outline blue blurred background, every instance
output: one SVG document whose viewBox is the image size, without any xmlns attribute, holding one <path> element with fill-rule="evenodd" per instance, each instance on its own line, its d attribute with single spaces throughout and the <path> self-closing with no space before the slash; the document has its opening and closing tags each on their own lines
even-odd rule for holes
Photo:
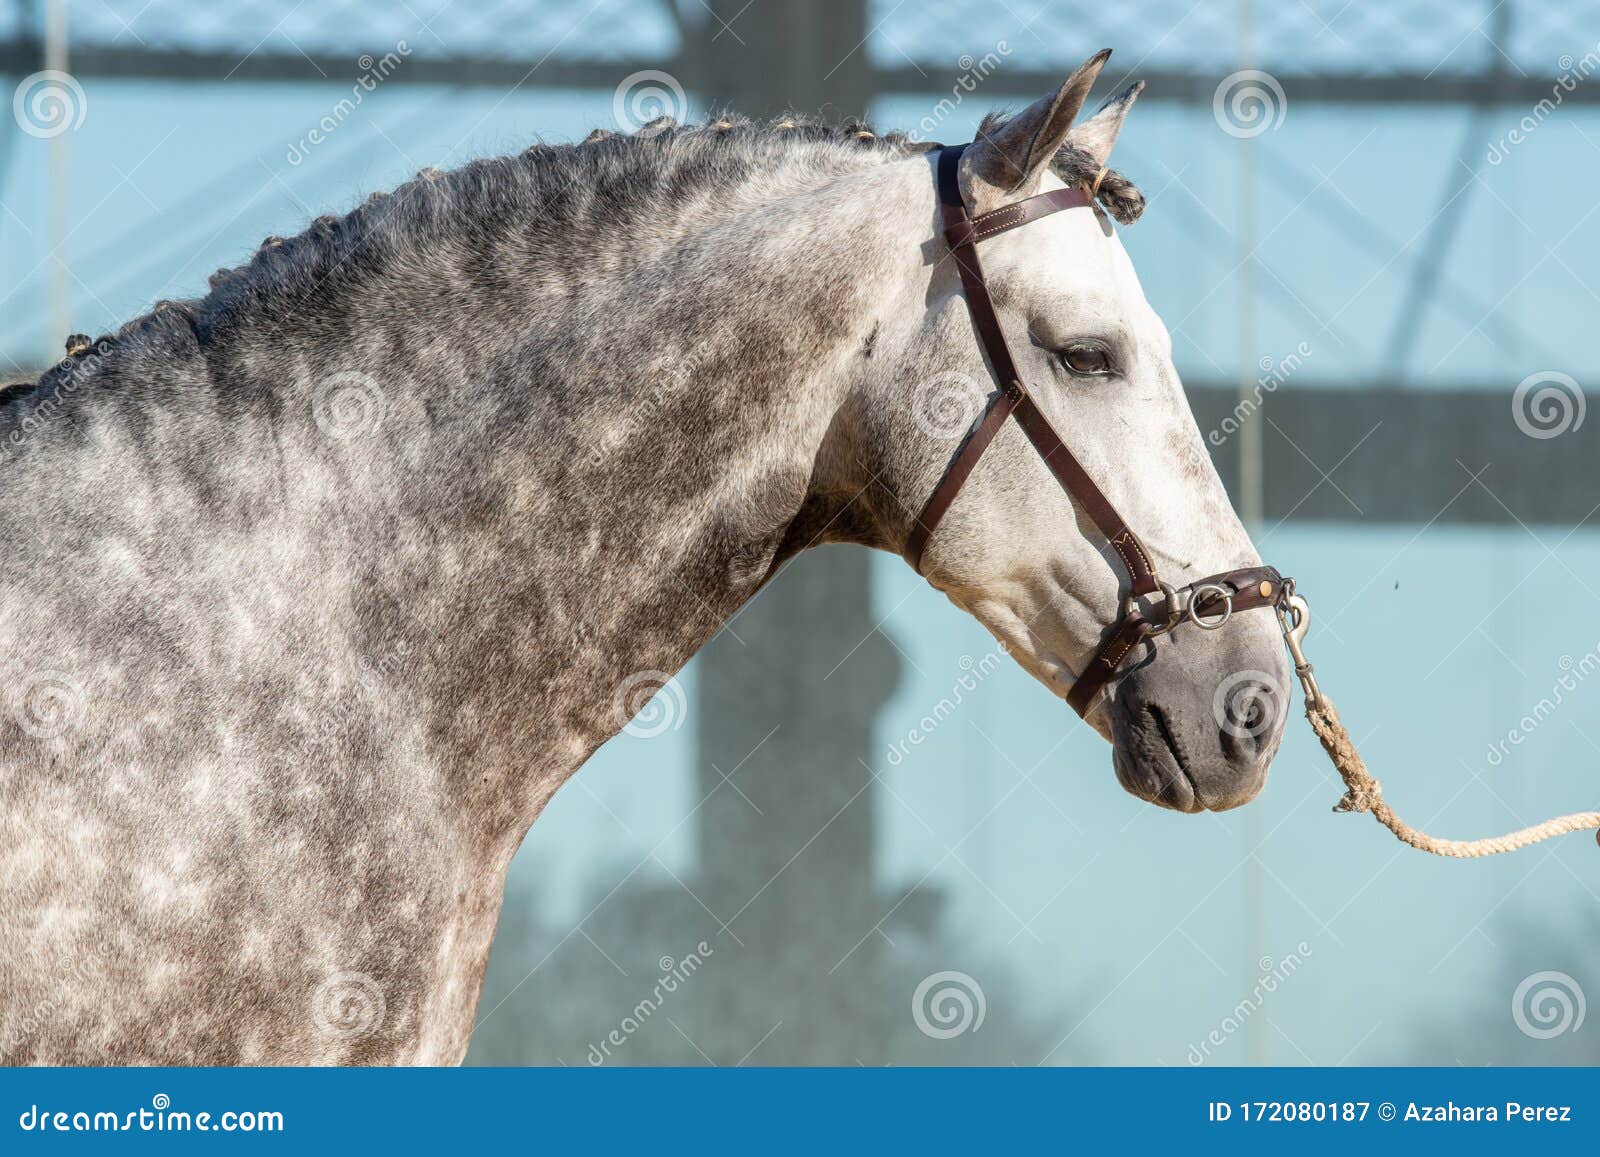
<svg viewBox="0 0 1600 1157">
<path fill-rule="evenodd" d="M 1307 647 L 1391 801 L 1414 822 L 1463 839 L 1597 805 L 1600 695 L 1600 460 L 1585 385 L 1599 380 L 1600 5 L 1589 0 L 1040 3 L 1036 0 L 728 0 L 409 0 L 187 4 L 155 0 L 0 0 L 0 49 L 15 115 L 0 122 L 0 371 L 22 379 L 56 357 L 67 332 L 102 333 L 163 299 L 201 295 L 209 272 L 419 171 L 628 125 L 632 112 L 811 111 L 963 141 L 986 111 L 1040 97 L 1096 48 L 1115 47 L 1103 92 L 1124 78 L 1150 80 L 1112 161 L 1146 189 L 1151 208 L 1123 237 L 1173 341 L 1201 428 L 1266 557 L 1298 578 L 1317 615 Z M 1339 787 L 1308 730 L 1294 720 L 1264 796 L 1244 811 L 1188 818 L 1141 805 L 1114 784 L 1107 747 L 895 558 L 829 547 L 799 559 L 554 799 L 516 861 L 470 1060 L 487 1063 L 594 1063 L 597 1043 L 619 1031 L 605 1063 L 1563 1064 L 1600 1060 L 1584 992 L 1599 992 L 1600 852 L 1585 835 L 1486 862 L 1441 862 L 1404 849 L 1367 818 L 1328 814 Z M 656 1006 L 655 985 L 693 956 L 695 974 Z"/>
</svg>

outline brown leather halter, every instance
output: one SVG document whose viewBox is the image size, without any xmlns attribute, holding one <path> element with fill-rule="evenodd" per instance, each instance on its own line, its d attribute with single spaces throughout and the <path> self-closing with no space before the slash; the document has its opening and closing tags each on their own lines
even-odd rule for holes
<svg viewBox="0 0 1600 1157">
<path fill-rule="evenodd" d="M 937 179 L 945 237 L 956 262 L 976 334 L 998 388 L 962 442 L 916 520 L 905 546 L 906 557 L 919 572 L 926 543 L 1008 416 L 1015 419 L 1057 481 L 1107 539 L 1129 576 L 1130 584 L 1119 619 L 1110 627 L 1101 647 L 1069 692 L 1068 703 L 1082 716 L 1102 689 L 1114 681 L 1124 659 L 1138 642 L 1166 633 L 1186 618 L 1200 629 L 1220 629 L 1235 611 L 1277 606 L 1293 592 L 1293 585 L 1270 566 L 1251 567 L 1212 576 L 1176 589 L 1159 579 L 1149 552 L 1068 448 L 1024 386 L 1010 352 L 985 281 L 976 243 L 1064 209 L 1094 206 L 1085 188 L 1054 189 L 975 217 L 969 215 L 959 188 L 958 167 L 965 145 L 942 147 L 938 158 Z M 1160 593 L 1164 603 L 1148 610 L 1138 600 Z"/>
</svg>

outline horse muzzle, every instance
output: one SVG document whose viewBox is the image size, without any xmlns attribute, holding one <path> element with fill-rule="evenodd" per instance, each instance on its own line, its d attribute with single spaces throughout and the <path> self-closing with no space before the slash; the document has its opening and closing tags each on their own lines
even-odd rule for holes
<svg viewBox="0 0 1600 1157">
<path fill-rule="evenodd" d="M 1177 630 L 1146 642 L 1148 653 L 1119 679 L 1102 704 L 1110 725 L 1115 773 L 1123 787 L 1138 798 L 1182 812 L 1223 811 L 1247 803 L 1261 791 L 1284 729 L 1289 703 L 1288 668 L 1271 619 L 1257 619 L 1260 630 L 1243 631 L 1225 643 L 1213 636 L 1196 639 L 1198 632 Z"/>
</svg>

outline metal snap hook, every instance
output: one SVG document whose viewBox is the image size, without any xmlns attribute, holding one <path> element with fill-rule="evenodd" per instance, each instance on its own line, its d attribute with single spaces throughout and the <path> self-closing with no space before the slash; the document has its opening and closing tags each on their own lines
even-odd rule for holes
<svg viewBox="0 0 1600 1157">
<path fill-rule="evenodd" d="M 1232 593 L 1219 584 L 1207 583 L 1198 587 L 1193 591 L 1187 609 L 1188 618 L 1197 626 L 1206 630 L 1214 630 L 1223 626 L 1229 619 L 1233 611 Z M 1213 592 L 1223 599 L 1223 608 L 1219 616 L 1211 618 L 1203 617 L 1198 608 L 1209 592 Z"/>
<path fill-rule="evenodd" d="M 1281 629 L 1308 704 L 1315 705 L 1321 701 L 1321 695 L 1313 673 L 1313 666 L 1305 657 L 1302 644 L 1310 626 L 1310 614 L 1308 605 L 1303 597 L 1291 593 L 1276 608 Z"/>
</svg>

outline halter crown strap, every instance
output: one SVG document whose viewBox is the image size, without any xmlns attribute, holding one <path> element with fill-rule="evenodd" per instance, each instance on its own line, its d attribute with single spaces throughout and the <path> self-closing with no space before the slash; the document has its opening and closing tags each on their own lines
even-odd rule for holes
<svg viewBox="0 0 1600 1157">
<path fill-rule="evenodd" d="M 950 245 L 979 341 L 999 389 L 952 458 L 946 472 L 917 517 L 905 547 L 911 563 L 919 572 L 927 541 L 1007 417 L 1014 417 L 1053 475 L 1111 544 L 1129 575 L 1133 596 L 1152 594 L 1160 588 L 1149 553 L 1064 442 L 1024 386 L 1009 349 L 983 275 L 976 242 L 1064 209 L 1089 206 L 1090 202 L 1082 188 L 1055 189 L 975 217 L 969 216 L 958 185 L 959 161 L 965 146 L 946 146 L 938 157 L 938 188 L 946 240 Z"/>
</svg>

